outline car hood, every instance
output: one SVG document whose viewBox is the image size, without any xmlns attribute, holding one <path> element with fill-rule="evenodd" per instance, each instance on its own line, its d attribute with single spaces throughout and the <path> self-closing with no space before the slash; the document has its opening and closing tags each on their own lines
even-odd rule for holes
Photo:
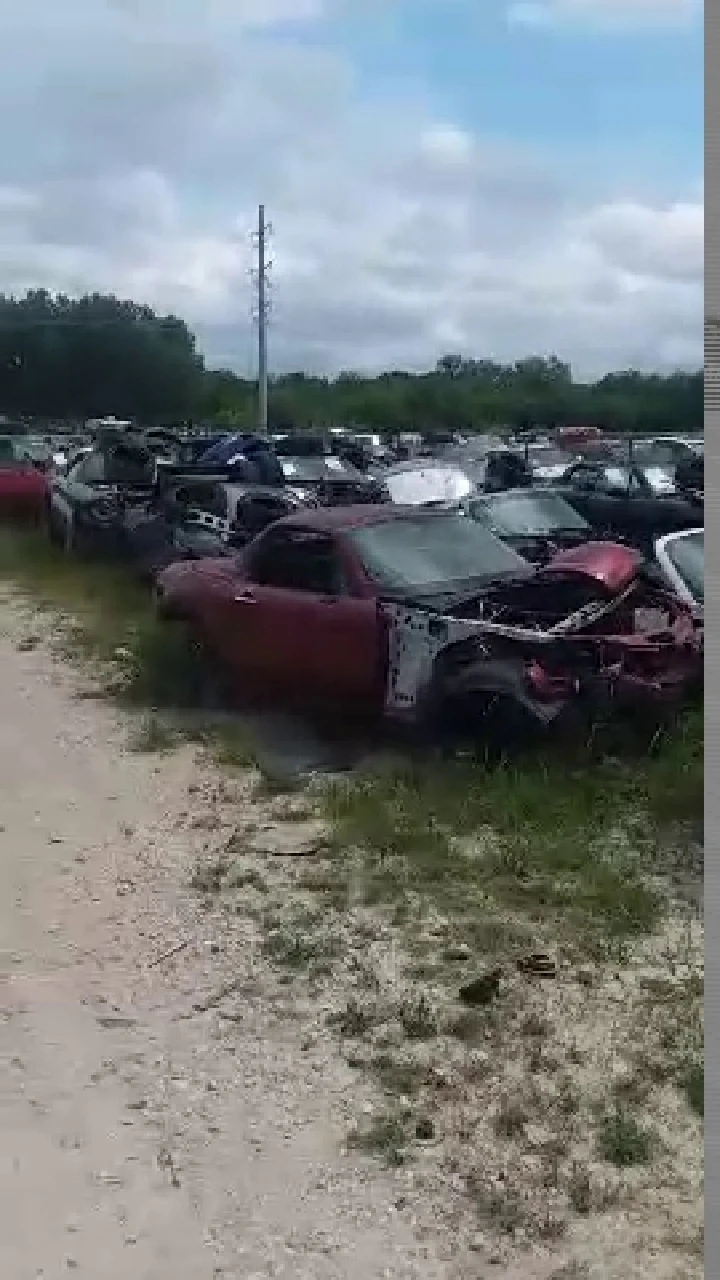
<svg viewBox="0 0 720 1280">
<path fill-rule="evenodd" d="M 642 555 L 633 548 L 611 542 L 588 542 L 578 546 L 558 551 L 540 572 L 543 576 L 575 575 L 593 579 L 614 594 L 624 590 L 637 575 L 642 562 Z"/>
<path fill-rule="evenodd" d="M 547 565 L 559 551 L 574 548 L 587 543 L 589 531 L 579 530 L 562 530 L 545 533 L 532 533 L 508 535 L 497 533 L 498 537 L 532 564 Z"/>
<path fill-rule="evenodd" d="M 459 502 L 473 491 L 474 486 L 470 477 L 457 466 L 440 466 L 429 463 L 429 465 L 388 471 L 383 478 L 385 487 L 389 494 L 392 502 L 397 505 L 418 506 L 430 504 L 453 504 Z"/>
</svg>

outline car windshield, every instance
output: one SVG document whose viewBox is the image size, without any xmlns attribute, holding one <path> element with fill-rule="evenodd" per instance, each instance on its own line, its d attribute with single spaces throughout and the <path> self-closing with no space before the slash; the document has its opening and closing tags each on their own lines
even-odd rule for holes
<svg viewBox="0 0 720 1280">
<path fill-rule="evenodd" d="M 568 468 L 572 464 L 573 455 L 552 447 L 530 445 L 527 451 L 528 461 L 533 468 L 556 467 Z"/>
<path fill-rule="evenodd" d="M 690 446 L 681 441 L 665 440 L 633 441 L 632 453 L 633 460 L 639 465 L 652 466 L 660 466 L 673 465 L 689 456 L 691 452 Z"/>
<path fill-rule="evenodd" d="M 30 460 L 15 440 L 8 438 L 0 438 L 0 468 L 5 470 L 14 469 L 27 469 L 30 465 Z"/>
<path fill-rule="evenodd" d="M 653 492 L 658 495 L 675 493 L 676 488 L 674 473 L 674 468 L 666 465 L 646 465 L 641 468 L 642 473 Z"/>
<path fill-rule="evenodd" d="M 369 575 L 380 588 L 401 594 L 417 593 L 457 595 L 472 591 L 473 585 L 498 577 L 524 577 L 533 572 L 527 562 L 499 540 L 486 528 L 459 514 L 449 513 L 435 516 L 420 515 L 381 522 L 349 530 L 348 537 L 355 547 Z"/>
<path fill-rule="evenodd" d="M 469 512 L 473 519 L 485 524 L 501 536 L 544 536 L 562 532 L 584 532 L 590 530 L 587 522 L 559 494 L 526 491 L 521 493 L 501 493 L 489 499 L 469 503 Z"/>
<path fill-rule="evenodd" d="M 669 559 L 689 590 L 694 599 L 700 603 L 704 603 L 704 531 L 697 531 L 672 540 L 666 546 L 666 552 Z"/>
</svg>

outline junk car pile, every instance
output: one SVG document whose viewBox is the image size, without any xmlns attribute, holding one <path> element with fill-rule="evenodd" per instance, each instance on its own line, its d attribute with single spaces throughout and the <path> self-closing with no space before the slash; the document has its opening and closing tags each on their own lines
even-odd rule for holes
<svg viewBox="0 0 720 1280">
<path fill-rule="evenodd" d="M 510 447 L 492 437 L 424 442 L 409 436 L 393 451 L 341 432 L 271 439 L 247 433 L 185 438 L 171 432 L 138 433 L 112 426 L 47 470 L 12 451 L 5 490 L 0 455 L 0 512 L 4 493 L 28 494 L 29 509 L 45 511 L 49 537 L 69 553 L 124 561 L 152 586 L 160 617 L 184 622 L 241 695 L 431 724 L 447 719 L 480 722 L 493 710 L 547 726 L 583 708 L 676 703 L 702 678 L 702 491 L 675 482 L 671 463 L 645 452 L 639 461 L 613 455 L 577 457 L 556 446 Z"/>
</svg>

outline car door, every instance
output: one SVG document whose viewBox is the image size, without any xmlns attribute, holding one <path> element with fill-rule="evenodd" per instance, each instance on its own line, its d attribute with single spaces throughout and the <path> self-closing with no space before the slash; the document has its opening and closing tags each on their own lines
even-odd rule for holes
<svg viewBox="0 0 720 1280">
<path fill-rule="evenodd" d="M 242 671 L 256 692 L 295 704 L 321 706 L 363 704 L 378 694 L 380 662 L 380 621 L 375 601 L 354 597 L 348 585 L 338 544 L 329 533 L 293 525 L 271 527 L 247 549 L 242 577 L 237 576 L 216 617 L 217 642 L 226 664 Z"/>
</svg>

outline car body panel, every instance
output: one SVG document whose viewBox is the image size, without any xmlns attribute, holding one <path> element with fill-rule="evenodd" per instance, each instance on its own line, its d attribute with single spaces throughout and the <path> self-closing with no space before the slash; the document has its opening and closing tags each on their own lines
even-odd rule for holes
<svg viewBox="0 0 720 1280">
<path fill-rule="evenodd" d="M 635 549 L 618 543 L 596 541 L 583 543 L 579 546 L 560 550 L 551 559 L 545 571 L 568 573 L 590 577 L 599 583 L 608 591 L 614 594 L 621 593 L 636 576 L 642 562 L 642 557 Z"/>
<path fill-rule="evenodd" d="M 44 514 L 47 502 L 48 486 L 46 475 L 28 459 L 18 458 L 14 452 L 4 460 L 0 459 L 0 519 L 17 520 L 40 520 Z"/>
</svg>

